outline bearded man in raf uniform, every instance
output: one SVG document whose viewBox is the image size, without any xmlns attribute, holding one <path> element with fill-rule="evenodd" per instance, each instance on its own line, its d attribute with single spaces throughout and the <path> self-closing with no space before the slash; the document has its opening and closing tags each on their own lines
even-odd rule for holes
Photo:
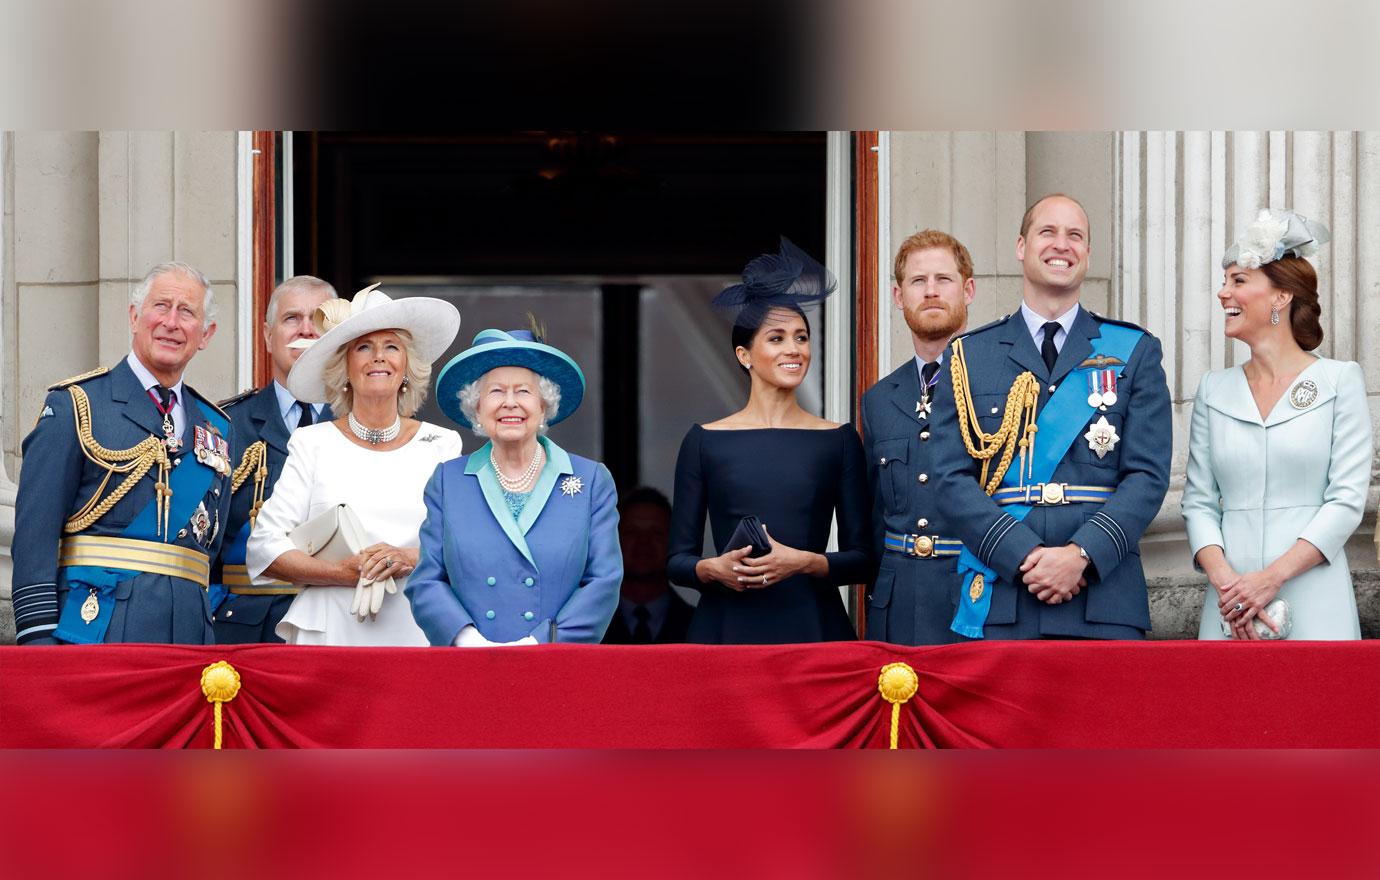
<svg viewBox="0 0 1380 880">
<path fill-rule="evenodd" d="M 1138 548 L 1139 539 L 1160 508 L 1167 489 L 1172 440 L 1170 405 L 1159 341 L 1139 326 L 1094 315 L 1079 304 L 1090 253 L 1088 216 L 1076 200 L 1058 193 L 1037 200 L 1025 214 L 1015 250 L 1023 270 L 1023 300 L 1018 312 L 954 340 L 936 391 L 933 416 L 940 492 L 948 521 L 964 545 L 957 563 L 962 582 L 953 631 L 972 638 L 1031 639 L 1044 638 L 1142 639 L 1150 627 L 1146 585 Z"/>
<path fill-rule="evenodd" d="M 102 368 L 51 386 L 35 426 L 24 441 L 13 547 L 13 603 L 19 644 L 130 642 L 211 644 L 213 637 L 207 590 L 210 564 L 224 537 L 230 498 L 231 422 L 222 411 L 183 382 L 184 369 L 216 332 L 214 295 L 204 274 L 183 262 L 156 265 L 133 291 L 129 313 L 132 336 L 131 354 L 109 369 Z"/>
</svg>

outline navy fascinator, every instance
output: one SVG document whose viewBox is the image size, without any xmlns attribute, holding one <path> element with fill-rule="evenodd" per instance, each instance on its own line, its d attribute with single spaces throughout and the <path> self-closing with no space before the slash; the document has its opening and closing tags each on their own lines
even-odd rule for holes
<svg viewBox="0 0 1380 880">
<path fill-rule="evenodd" d="M 757 327 L 772 308 L 800 309 L 824 300 L 837 289 L 837 281 L 824 266 L 782 236 L 778 254 L 765 254 L 750 261 L 744 269 L 741 282 L 725 288 L 713 301 L 713 306 L 724 312 L 732 312 L 738 326 Z"/>
</svg>

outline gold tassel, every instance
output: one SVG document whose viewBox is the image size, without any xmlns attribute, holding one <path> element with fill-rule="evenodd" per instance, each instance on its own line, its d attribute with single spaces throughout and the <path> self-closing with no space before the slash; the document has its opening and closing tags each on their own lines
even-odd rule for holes
<svg viewBox="0 0 1380 880">
<path fill-rule="evenodd" d="M 218 750 L 222 749 L 222 704 L 236 698 L 241 686 L 241 679 L 237 670 L 226 661 L 218 661 L 205 667 L 201 675 L 201 691 L 214 706 L 214 734 L 213 749 Z"/>
<path fill-rule="evenodd" d="M 913 697 L 918 690 L 918 676 L 912 667 L 903 662 L 889 663 L 880 670 L 877 687 L 882 697 L 891 704 L 891 718 L 889 744 L 891 750 L 898 750 L 899 725 L 901 705 Z"/>
</svg>

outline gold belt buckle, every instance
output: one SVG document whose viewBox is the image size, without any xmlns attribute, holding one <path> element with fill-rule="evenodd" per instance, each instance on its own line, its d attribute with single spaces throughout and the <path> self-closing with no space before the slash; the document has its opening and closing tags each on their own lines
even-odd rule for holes
<svg viewBox="0 0 1380 880">
<path fill-rule="evenodd" d="M 912 535 L 912 555 L 918 558 L 931 558 L 934 554 L 934 540 L 931 536 L 925 535 Z"/>
<path fill-rule="evenodd" d="M 1040 497 L 1040 503 L 1046 505 L 1059 505 L 1066 504 L 1065 494 L 1066 484 L 1058 483 L 1045 483 L 1039 485 Z"/>
</svg>

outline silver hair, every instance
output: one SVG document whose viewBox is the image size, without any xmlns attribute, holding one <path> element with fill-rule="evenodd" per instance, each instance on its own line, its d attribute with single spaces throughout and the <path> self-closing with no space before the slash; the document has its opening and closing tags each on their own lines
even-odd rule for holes
<svg viewBox="0 0 1380 880">
<path fill-rule="evenodd" d="M 136 309 L 136 314 L 140 313 L 152 283 L 159 277 L 166 274 L 179 274 L 200 284 L 204 289 L 203 310 L 203 330 L 207 329 L 215 322 L 216 310 L 214 291 L 207 277 L 199 270 L 189 264 L 177 261 L 170 261 L 158 264 L 151 268 L 140 283 L 131 291 L 130 304 Z"/>
<path fill-rule="evenodd" d="M 469 422 L 473 433 L 480 437 L 488 437 L 487 433 L 479 421 L 477 411 L 481 385 L 489 373 L 486 373 L 478 379 L 463 386 L 457 394 L 462 413 Z M 560 387 L 553 381 L 537 373 L 537 383 L 538 391 L 543 403 L 543 417 L 538 429 L 538 433 L 545 434 L 548 428 L 548 416 L 553 415 L 559 411 L 561 396 Z"/>
<path fill-rule="evenodd" d="M 286 294 L 309 290 L 325 290 L 328 294 L 328 299 L 338 298 L 337 292 L 331 284 L 319 278 L 309 275 L 296 275 L 285 280 L 278 285 L 272 293 L 268 301 L 265 314 L 265 323 L 271 328 L 276 321 L 278 304 L 282 296 Z"/>
</svg>

